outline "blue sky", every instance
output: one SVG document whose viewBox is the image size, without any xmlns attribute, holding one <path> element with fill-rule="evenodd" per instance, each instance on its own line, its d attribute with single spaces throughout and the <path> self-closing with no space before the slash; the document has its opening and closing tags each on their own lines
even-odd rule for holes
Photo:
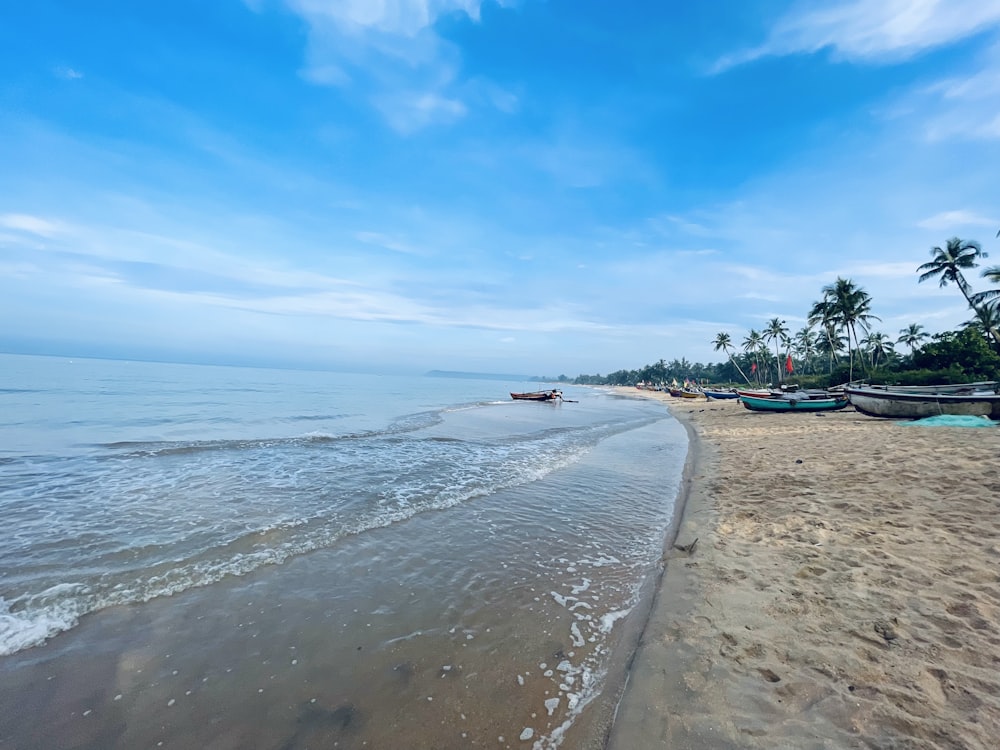
<svg viewBox="0 0 1000 750">
<path fill-rule="evenodd" d="M 5 6 L 0 31 L 0 351 L 420 372 L 429 369 L 558 374 L 603 373 L 672 358 L 720 362 L 711 342 L 723 330 L 739 341 L 777 315 L 795 332 L 825 285 L 844 275 L 871 293 L 879 329 L 893 337 L 912 322 L 938 333 L 972 317 L 957 289 L 917 283 L 915 269 L 952 235 L 976 240 L 1000 259 L 1000 0 L 609 2 L 594 0 L 176 0 L 160 3 L 34 0 Z"/>
</svg>

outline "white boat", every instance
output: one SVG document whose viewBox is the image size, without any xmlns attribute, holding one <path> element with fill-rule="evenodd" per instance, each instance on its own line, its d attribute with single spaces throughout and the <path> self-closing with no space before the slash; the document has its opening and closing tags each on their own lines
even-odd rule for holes
<svg viewBox="0 0 1000 750">
<path fill-rule="evenodd" d="M 969 395 L 984 392 L 996 392 L 999 384 L 997 381 L 981 381 L 971 383 L 909 386 L 897 385 L 861 385 L 852 387 L 861 387 L 890 392 L 947 394 L 960 395 Z"/>
<path fill-rule="evenodd" d="M 917 419 L 941 415 L 983 416 L 1000 421 L 1000 394 L 993 390 L 970 390 L 965 393 L 945 393 L 928 390 L 888 390 L 883 388 L 848 386 L 845 391 L 857 411 L 870 416 L 889 418 Z"/>
</svg>

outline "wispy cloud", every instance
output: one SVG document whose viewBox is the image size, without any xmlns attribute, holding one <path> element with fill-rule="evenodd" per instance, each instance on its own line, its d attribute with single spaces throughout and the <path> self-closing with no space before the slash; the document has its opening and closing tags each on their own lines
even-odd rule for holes
<svg viewBox="0 0 1000 750">
<path fill-rule="evenodd" d="M 422 251 L 399 239 L 381 232 L 365 231 L 355 232 L 355 236 L 358 240 L 367 244 L 379 247 L 403 254 L 418 255 L 423 254 Z"/>
<path fill-rule="evenodd" d="M 448 13 L 460 11 L 478 21 L 482 0 L 344 0 L 340 2 L 330 2 L 326 0 L 287 0 L 290 7 L 308 18 L 321 19 L 347 33 L 359 34 L 372 31 L 403 37 L 414 37 L 433 24 L 437 18 Z"/>
<path fill-rule="evenodd" d="M 57 77 L 67 80 L 76 80 L 81 79 L 85 76 L 83 73 L 71 67 L 65 66 L 60 66 L 55 68 L 54 72 Z"/>
<path fill-rule="evenodd" d="M 978 66 L 966 75 L 943 78 L 909 93 L 897 101 L 897 107 L 905 113 L 924 114 L 920 130 L 927 141 L 934 142 L 954 139 L 975 140 L 1000 140 L 1000 44 L 995 44 L 975 62 Z"/>
<path fill-rule="evenodd" d="M 837 59 L 873 63 L 905 60 L 936 47 L 952 43 L 1000 25 L 1000 4 L 994 0 L 883 0 L 877 3 L 866 0 L 846 0 L 841 2 L 817 4 L 801 2 L 789 13 L 775 23 L 766 42 L 761 46 L 728 56 L 716 63 L 716 72 L 763 57 L 815 52 L 829 48 Z"/>
<path fill-rule="evenodd" d="M 938 213 L 918 222 L 918 226 L 925 229 L 954 231 L 956 227 L 1000 227 L 1000 219 L 987 217 L 968 210 L 951 210 Z"/>
<path fill-rule="evenodd" d="M 373 97 L 372 102 L 392 128 L 401 134 L 407 135 L 431 125 L 449 124 L 463 117 L 467 111 L 466 106 L 458 99 L 450 98 L 434 92 L 393 92 Z"/>
<path fill-rule="evenodd" d="M 44 237 L 52 237 L 65 230 L 65 226 L 60 222 L 25 214 L 5 214 L 0 216 L 0 228 L 8 229 Z"/>
<path fill-rule="evenodd" d="M 394 130 L 405 135 L 432 125 L 449 124 L 465 116 L 469 106 L 462 98 L 462 86 L 458 78 L 460 62 L 458 49 L 439 36 L 435 29 L 436 21 L 449 14 L 463 14 L 478 23 L 483 0 L 397 0 L 382 2 L 367 0 L 349 0 L 333 3 L 322 0 L 285 0 L 288 7 L 305 20 L 309 28 L 309 45 L 303 77 L 313 83 L 353 89 L 364 96 Z M 517 103 L 510 95 L 497 88 L 485 85 L 486 97 L 498 110 L 510 112 Z"/>
</svg>

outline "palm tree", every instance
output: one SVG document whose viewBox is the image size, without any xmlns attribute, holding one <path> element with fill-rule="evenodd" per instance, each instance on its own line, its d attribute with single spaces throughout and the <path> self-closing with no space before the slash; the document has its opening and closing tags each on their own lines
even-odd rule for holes
<svg viewBox="0 0 1000 750">
<path fill-rule="evenodd" d="M 763 338 L 758 331 L 751 329 L 742 343 L 744 351 L 748 355 L 752 353 L 754 358 L 754 367 L 752 368 L 756 376 L 759 383 L 761 375 L 760 371 L 759 352 L 763 343 Z"/>
<path fill-rule="evenodd" d="M 995 300 L 991 302 L 985 302 L 975 309 L 975 317 L 972 319 L 962 324 L 962 328 L 974 328 L 980 332 L 986 339 L 993 338 L 995 342 L 1000 333 L 1000 300 Z"/>
<path fill-rule="evenodd" d="M 871 332 L 863 339 L 862 343 L 871 358 L 871 363 L 873 370 L 878 368 L 879 362 L 883 357 L 887 360 L 894 354 L 893 349 L 893 345 L 886 334 L 879 332 Z"/>
<path fill-rule="evenodd" d="M 977 305 L 982 305 L 987 301 L 1000 296 L 1000 288 L 983 291 L 973 295 L 971 300 Z M 1000 266 L 994 266 L 983 271 L 981 275 L 988 280 L 995 284 L 1000 284 Z"/>
<path fill-rule="evenodd" d="M 858 326 L 867 333 L 871 320 L 881 320 L 870 312 L 871 296 L 850 280 L 839 277 L 834 283 L 823 288 L 824 299 L 829 306 L 830 319 L 836 326 L 844 329 L 848 337 L 849 367 L 849 378 L 853 382 L 854 351 L 860 349 L 857 331 Z M 866 370 L 864 360 L 860 358 L 862 368 Z"/>
<path fill-rule="evenodd" d="M 750 380 L 742 370 L 734 358 L 730 350 L 732 349 L 732 342 L 730 334 L 723 332 L 719 332 L 713 342 L 715 351 L 721 350 L 726 353 L 732 363 L 749 384 Z"/>
<path fill-rule="evenodd" d="M 822 348 L 829 354 L 829 372 L 832 373 L 834 364 L 837 360 L 837 352 L 842 348 L 836 340 L 836 325 L 834 318 L 833 306 L 826 298 L 814 303 L 807 318 L 807 322 L 810 326 L 818 324 L 822 327 L 827 345 Z"/>
<path fill-rule="evenodd" d="M 985 301 L 984 293 L 974 294 L 962 271 L 978 267 L 977 260 L 988 258 L 988 253 L 982 250 L 979 244 L 972 240 L 962 240 L 956 236 L 947 241 L 945 248 L 935 247 L 931 248 L 932 260 L 918 267 L 917 271 L 922 272 L 918 279 L 919 283 L 938 276 L 940 286 L 944 287 L 953 282 L 959 289 L 978 318 L 983 314 L 980 308 Z M 990 335 L 998 346 L 1000 346 L 1000 332 L 993 331 Z M 987 272 L 988 277 L 993 279 L 995 269 L 990 268 Z"/>
<path fill-rule="evenodd" d="M 961 271 L 978 267 L 977 259 L 988 257 L 977 242 L 954 237 L 948 240 L 944 249 L 936 246 L 931 249 L 932 260 L 918 267 L 917 271 L 921 273 L 918 283 L 939 276 L 940 287 L 945 287 L 950 283 L 955 283 L 963 293 L 970 307 L 976 308 L 971 299 L 971 288 Z"/>
<path fill-rule="evenodd" d="M 923 325 L 913 323 L 904 329 L 900 329 L 900 335 L 896 342 L 898 344 L 902 344 L 908 346 L 912 355 L 916 348 L 920 346 L 925 339 L 929 338 L 929 334 L 923 331 Z"/>
<path fill-rule="evenodd" d="M 781 362 L 779 350 L 779 344 L 784 344 L 788 339 L 788 329 L 784 321 L 776 317 L 771 319 L 763 332 L 764 338 L 769 341 L 773 341 L 775 346 L 776 380 L 779 384 L 782 380 L 781 371 Z"/>
<path fill-rule="evenodd" d="M 838 353 L 845 349 L 846 341 L 844 336 L 838 333 L 832 325 L 829 325 L 826 331 L 826 335 L 817 339 L 816 345 L 817 353 L 826 355 L 828 360 L 828 373 L 833 373 L 834 363 L 837 361 Z"/>
<path fill-rule="evenodd" d="M 795 334 L 794 341 L 796 352 L 805 364 L 805 371 L 808 371 L 813 363 L 813 358 L 816 352 L 816 337 L 809 326 L 803 328 Z"/>
</svg>

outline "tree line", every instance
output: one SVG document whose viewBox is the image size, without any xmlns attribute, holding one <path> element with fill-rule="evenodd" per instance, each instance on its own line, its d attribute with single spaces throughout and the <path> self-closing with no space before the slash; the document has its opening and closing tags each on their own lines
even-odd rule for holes
<svg viewBox="0 0 1000 750">
<path fill-rule="evenodd" d="M 669 384 L 676 382 L 767 384 L 780 382 L 794 373 L 796 381 L 808 386 L 828 386 L 860 379 L 913 384 L 1000 379 L 1000 285 L 1000 265 L 987 268 L 979 275 L 994 286 L 976 293 L 965 276 L 989 256 L 977 241 L 954 238 L 930 250 L 932 259 L 917 268 L 918 282 L 937 281 L 941 287 L 955 286 L 967 302 L 973 316 L 956 330 L 930 334 L 917 322 L 899 330 L 895 336 L 876 330 L 875 323 L 882 320 L 873 313 L 872 297 L 852 280 L 839 277 L 821 290 L 821 297 L 810 306 L 803 329 L 790 333 L 785 320 L 775 317 L 759 330 L 751 329 L 738 345 L 729 332 L 719 332 L 711 343 L 728 358 L 725 362 L 703 364 L 682 359 L 662 360 L 635 370 L 619 370 L 606 375 L 581 375 L 570 382 L 587 385 Z"/>
</svg>

